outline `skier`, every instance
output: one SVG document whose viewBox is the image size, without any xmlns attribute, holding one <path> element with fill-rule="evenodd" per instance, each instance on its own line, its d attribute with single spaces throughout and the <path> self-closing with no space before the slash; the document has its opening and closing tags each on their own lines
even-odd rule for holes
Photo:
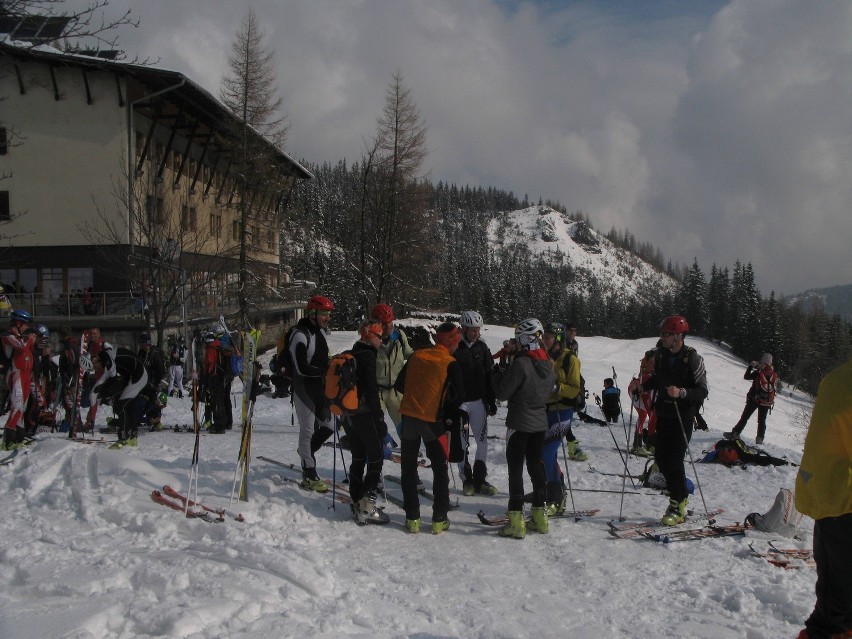
<svg viewBox="0 0 852 639">
<path fill-rule="evenodd" d="M 565 348 L 571 350 L 575 355 L 579 355 L 579 346 L 576 339 L 577 331 L 575 324 L 569 322 L 566 326 L 566 331 Z"/>
<path fill-rule="evenodd" d="M 87 341 L 87 351 L 92 362 L 94 363 L 98 361 L 98 357 L 105 343 L 99 328 L 95 327 L 90 329 L 85 333 Z M 88 403 L 89 404 L 86 418 L 82 428 L 84 432 L 89 432 L 93 430 L 98 408 L 97 402 L 89 398 Z M 85 395 L 99 380 L 102 370 L 96 366 L 93 375 L 84 375 L 84 385 L 83 394 Z"/>
<path fill-rule="evenodd" d="M 150 430 L 163 430 L 161 419 L 164 402 L 159 392 L 164 382 L 166 375 L 166 368 L 161 350 L 153 345 L 150 333 L 141 333 L 139 337 L 140 349 L 137 356 L 144 366 L 148 377 L 147 386 L 140 392 L 146 401 L 142 415 L 147 421 Z"/>
<path fill-rule="evenodd" d="M 61 381 L 63 404 L 65 408 L 65 417 L 61 428 L 62 432 L 69 432 L 69 437 L 73 437 L 77 429 L 83 425 L 80 416 L 77 401 L 77 387 L 79 382 L 80 358 L 80 348 L 79 339 L 73 335 L 66 335 L 62 343 L 63 349 L 59 357 L 59 370 Z"/>
<path fill-rule="evenodd" d="M 542 347 L 543 327 L 538 319 L 528 318 L 519 323 L 515 331 L 521 350 L 505 373 L 498 370 L 492 374 L 493 387 L 497 398 L 508 401 L 506 458 L 509 474 L 508 524 L 499 531 L 501 536 L 524 539 L 527 528 L 523 516 L 524 491 L 523 470 L 525 462 L 533 486 L 532 515 L 529 530 L 547 534 L 549 527 L 545 503 L 547 480 L 542 459 L 542 450 L 545 434 L 548 428 L 547 403 L 557 385 L 557 379 L 546 352 Z"/>
<path fill-rule="evenodd" d="M 394 388 L 403 395 L 400 411 L 402 415 L 401 444 L 401 478 L 407 529 L 411 534 L 420 532 L 420 506 L 417 488 L 417 459 L 422 441 L 430 461 L 433 474 L 433 489 L 432 534 L 440 534 L 450 527 L 447 515 L 449 508 L 448 442 L 445 415 L 456 411 L 465 393 L 460 364 L 452 355 L 458 347 L 461 337 L 458 327 L 450 322 L 445 322 L 437 327 L 434 337 L 435 345 L 414 352 L 397 378 Z"/>
<path fill-rule="evenodd" d="M 852 358 L 827 375 L 820 384 L 805 442 L 803 455 L 795 486 L 795 508 L 814 519 L 813 540 L 813 551 L 817 571 L 815 607 L 797 639 L 845 638 L 852 637 L 852 557 L 852 492 L 850 484 L 852 473 Z"/>
<path fill-rule="evenodd" d="M 184 367 L 187 357 L 187 350 L 185 344 L 184 336 L 179 336 L 175 342 L 170 344 L 169 363 L 169 380 L 166 394 L 170 397 L 176 395 L 179 399 L 183 398 L 183 388 Z"/>
<path fill-rule="evenodd" d="M 601 394 L 602 404 L 601 409 L 607 422 L 617 423 L 621 413 L 620 402 L 620 389 L 616 387 L 613 378 L 604 378 L 604 388 Z"/>
<path fill-rule="evenodd" d="M 316 471 L 315 453 L 333 433 L 334 426 L 328 403 L 324 395 L 323 382 L 329 359 L 329 352 L 324 333 L 328 329 L 334 304 L 330 299 L 316 294 L 308 300 L 305 311 L 307 315 L 300 320 L 291 334 L 288 347 L 293 369 L 293 405 L 300 428 L 298 443 L 298 453 L 301 459 L 303 477 L 300 484 L 303 488 L 325 493 L 329 488 L 319 477 Z"/>
<path fill-rule="evenodd" d="M 564 484 L 564 477 L 558 466 L 558 454 L 562 439 L 567 436 L 574 444 L 573 453 L 581 452 L 571 429 L 574 403 L 580 391 L 580 375 L 581 365 L 579 360 L 572 351 L 564 347 L 565 329 L 561 323 L 551 321 L 544 329 L 542 341 L 556 377 L 556 382 L 547 404 L 547 429 L 543 443 L 542 458 L 547 481 L 546 500 L 548 515 L 559 514 L 565 511 L 567 495 Z"/>
<path fill-rule="evenodd" d="M 497 360 L 497 365 L 500 369 L 505 370 L 509 367 L 513 358 L 518 351 L 518 345 L 516 337 L 508 340 L 504 340 L 502 349 L 492 355 L 492 359 Z"/>
<path fill-rule="evenodd" d="M 10 315 L 10 326 L 0 337 L 0 346 L 4 351 L 4 356 L 10 363 L 6 378 L 10 402 L 10 413 L 4 427 L 3 450 L 11 450 L 23 444 L 25 435 L 24 413 L 30 393 L 32 368 L 34 359 L 33 348 L 39 334 L 31 326 L 33 319 L 31 314 L 24 310 L 14 310 Z"/>
<path fill-rule="evenodd" d="M 660 324 L 660 341 L 654 357 L 653 374 L 643 383 L 636 386 L 640 394 L 648 390 L 655 391 L 654 409 L 657 415 L 657 429 L 656 462 L 670 492 L 669 505 L 660 523 L 667 526 L 683 523 L 686 517 L 688 498 L 684 465 L 684 457 L 693 428 L 693 415 L 696 406 L 706 399 L 708 392 L 705 365 L 702 357 L 691 347 L 685 345 L 684 340 L 689 328 L 686 318 L 678 315 L 666 317 Z"/>
<path fill-rule="evenodd" d="M 764 353 L 761 357 L 760 362 L 752 361 L 747 368 L 743 379 L 753 381 L 746 397 L 747 401 L 739 421 L 730 432 L 725 432 L 723 437 L 734 440 L 739 438 L 749 419 L 756 410 L 758 414 L 758 425 L 755 443 L 759 445 L 763 444 L 766 430 L 766 419 L 774 404 L 777 375 L 772 366 L 773 358 L 770 353 Z"/>
<path fill-rule="evenodd" d="M 653 409 L 653 391 L 648 390 L 640 394 L 637 387 L 648 380 L 653 375 L 654 350 L 648 350 L 640 362 L 639 377 L 632 380 L 628 388 L 633 405 L 636 409 L 638 417 L 631 450 L 634 455 L 647 457 L 655 451 L 656 437 L 656 414 Z M 647 420 L 647 428 L 644 426 Z"/>
<path fill-rule="evenodd" d="M 459 472 L 463 479 L 463 491 L 465 495 L 471 496 L 477 493 L 485 495 L 495 495 L 498 489 L 486 480 L 488 448 L 487 417 L 496 415 L 496 403 L 491 382 L 492 356 L 488 346 L 479 338 L 484 321 L 476 310 L 468 310 L 461 313 L 462 338 L 454 354 L 461 367 L 465 391 L 465 396 L 460 408 L 467 416 L 472 437 L 476 444 L 476 451 L 472 469 L 468 460 L 470 436 L 462 443 L 465 449 L 465 461 L 459 463 Z"/>
<path fill-rule="evenodd" d="M 393 387 L 395 381 L 407 360 L 413 352 L 405 333 L 394 326 L 395 317 L 392 309 L 387 303 L 378 303 L 371 309 L 371 317 L 381 323 L 382 331 L 382 346 L 377 350 L 376 367 L 378 388 L 381 402 L 398 432 L 401 426 L 401 415 L 398 409 L 403 398 Z"/>
<path fill-rule="evenodd" d="M 116 417 L 114 423 L 119 440 L 110 446 L 111 449 L 119 449 L 128 446 L 137 446 L 138 427 L 149 400 L 143 393 L 149 384 L 148 374 L 142 360 L 129 349 L 120 347 L 114 350 L 110 343 L 105 343 L 98 357 L 99 365 L 104 371 L 93 389 L 92 395 L 102 404 L 112 404 Z"/>
<path fill-rule="evenodd" d="M 381 479 L 383 461 L 382 441 L 388 430 L 379 398 L 379 389 L 376 379 L 376 353 L 382 344 L 382 323 L 376 320 L 364 320 L 358 327 L 360 338 L 353 346 L 352 353 L 356 361 L 356 383 L 359 407 L 355 413 L 346 416 L 344 423 L 348 434 L 351 454 L 351 463 L 349 472 L 350 492 L 353 502 L 352 506 L 355 522 L 361 523 L 387 524 L 390 518 L 381 510 L 376 507 L 377 487 Z"/>
<path fill-rule="evenodd" d="M 50 349 L 49 338 L 49 331 L 45 325 L 40 324 L 35 327 L 37 338 L 33 345 L 33 365 L 30 377 L 31 381 L 31 388 L 24 415 L 24 423 L 25 437 L 31 437 L 35 436 L 40 422 L 41 412 L 47 405 L 47 396 L 41 382 L 44 370 L 51 363 L 49 353 Z"/>
<path fill-rule="evenodd" d="M 207 332 L 205 336 L 205 350 L 203 370 L 204 386 L 206 390 L 206 398 L 208 403 L 205 407 L 205 426 L 211 434 L 222 434 L 233 428 L 233 410 L 230 394 L 231 369 L 230 364 L 230 358 L 233 348 L 222 344 L 221 339 L 211 332 Z"/>
</svg>

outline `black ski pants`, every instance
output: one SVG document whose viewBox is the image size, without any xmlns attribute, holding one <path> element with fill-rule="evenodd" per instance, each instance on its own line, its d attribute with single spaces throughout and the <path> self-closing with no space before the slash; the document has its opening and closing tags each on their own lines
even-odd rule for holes
<svg viewBox="0 0 852 639">
<path fill-rule="evenodd" d="M 344 430 L 349 436 L 349 443 L 351 455 L 351 462 L 349 471 L 350 493 L 352 499 L 356 502 L 368 493 L 375 492 L 381 478 L 383 462 L 383 448 L 372 414 L 356 414 L 346 418 L 344 422 Z"/>
<path fill-rule="evenodd" d="M 432 489 L 434 497 L 432 518 L 433 522 L 446 520 L 449 507 L 449 482 L 447 436 L 442 424 L 430 423 L 419 419 L 404 415 L 402 419 L 401 438 L 401 476 L 404 506 L 407 520 L 420 519 L 420 506 L 417 488 L 417 464 L 421 441 L 424 445 L 433 473 L 433 485 Z"/>
<path fill-rule="evenodd" d="M 506 456 L 509 478 L 509 497 L 508 508 L 510 512 L 523 510 L 524 504 L 524 486 L 523 473 L 525 464 L 532 483 L 533 493 L 533 499 L 532 503 L 534 507 L 541 507 L 545 504 L 547 480 L 544 465 L 542 459 L 542 451 L 545 435 L 545 431 L 534 433 L 511 431 L 506 446 Z"/>
<path fill-rule="evenodd" d="M 852 538 L 852 512 L 836 517 L 821 518 L 815 521 L 813 536 L 813 545 L 814 557 L 817 565 L 816 602 L 814 610 L 805 623 L 810 639 L 824 639 L 852 630 L 852 548 L 849 543 Z"/>
<path fill-rule="evenodd" d="M 758 418 L 757 437 L 764 438 L 766 429 L 766 419 L 770 410 L 770 406 L 763 406 L 759 405 L 755 402 L 748 400 L 739 421 L 735 426 L 733 430 L 738 436 L 742 433 L 747 423 L 756 410 L 758 414 Z"/>
<path fill-rule="evenodd" d="M 671 499 L 681 502 L 689 496 L 686 486 L 686 477 L 684 463 L 684 456 L 693 431 L 694 420 L 692 414 L 679 417 L 677 415 L 665 416 L 658 414 L 656 425 L 656 440 L 655 459 L 660 471 L 666 479 L 666 485 L 669 491 Z"/>
</svg>

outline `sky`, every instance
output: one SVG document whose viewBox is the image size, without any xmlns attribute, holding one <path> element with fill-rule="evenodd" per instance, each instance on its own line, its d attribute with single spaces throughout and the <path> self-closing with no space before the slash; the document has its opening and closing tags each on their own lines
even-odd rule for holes
<svg viewBox="0 0 852 639">
<path fill-rule="evenodd" d="M 599 230 L 628 229 L 640 241 L 654 243 L 668 259 L 690 266 L 695 258 L 708 276 L 712 264 L 732 270 L 736 259 L 754 266 L 760 291 L 792 294 L 813 287 L 852 283 L 849 239 L 852 235 L 852 120 L 849 116 L 852 72 L 852 4 L 844 0 L 804 3 L 793 0 L 662 0 L 609 2 L 476 0 L 271 0 L 212 3 L 205 0 L 110 0 L 109 15 L 131 7 L 142 26 L 122 33 L 120 43 L 129 54 L 158 60 L 157 65 L 182 72 L 216 95 L 234 36 L 251 4 L 275 54 L 279 90 L 290 127 L 286 149 L 293 157 L 315 163 L 358 160 L 375 128 L 393 73 L 400 71 L 428 129 L 425 173 L 434 181 L 498 187 L 524 197 L 557 200 L 570 211 L 582 211 Z"/>
<path fill-rule="evenodd" d="M 285 478 L 298 476 L 266 461 L 251 460 L 248 502 L 230 501 L 240 437 L 239 425 L 225 434 L 200 436 L 197 496 L 204 504 L 242 514 L 246 522 L 204 523 L 151 501 L 151 492 L 167 484 L 186 492 L 195 438 L 192 433 L 141 431 L 137 448 L 107 449 L 115 435 L 103 435 L 105 443 L 85 445 L 68 441 L 67 434 L 46 432 L 0 473 L 0 637 L 19 639 L 178 639 L 361 638 L 428 639 L 601 638 L 773 639 L 796 636 L 814 607 L 816 571 L 799 560 L 786 570 L 752 554 L 769 550 L 768 539 L 783 548 L 812 548 L 813 519 L 802 518 L 798 540 L 750 530 L 745 535 L 665 544 L 645 538 L 616 539 L 608 533 L 610 520 L 658 522 L 669 501 L 662 493 L 604 473 L 622 473 L 624 466 L 615 447 L 636 424 L 634 412 L 610 428 L 574 422 L 573 430 L 590 459 L 585 462 L 559 460 L 570 481 L 572 510 L 599 509 L 592 517 L 551 519 L 548 535 L 529 532 L 524 540 L 499 538 L 496 528 L 479 524 L 476 511 L 499 517 L 508 506 L 504 403 L 488 422 L 488 480 L 499 489 L 495 496 L 464 496 L 454 467 L 449 531 L 431 535 L 431 501 L 420 497 L 421 534 L 406 534 L 402 508 L 378 498 L 392 522 L 385 526 L 356 526 L 345 504 L 332 508 L 331 496 L 305 492 Z M 751 512 L 767 513 L 781 488 L 793 489 L 798 468 L 790 465 L 730 469 L 719 464 L 688 463 L 686 474 L 701 487 L 689 500 L 696 513 L 720 509 L 719 525 L 743 520 Z M 696 461 L 730 429 L 740 414 L 750 382 L 741 379 L 746 364 L 709 340 L 688 339 L 706 361 L 710 394 L 703 411 L 710 429 L 693 434 L 689 453 Z M 614 367 L 623 388 L 656 336 L 633 341 L 579 336 L 580 358 L 589 390 L 598 395 Z M 251 454 L 298 465 L 297 438 L 289 401 L 263 393 L 255 406 Z M 785 385 L 768 420 L 765 448 L 770 455 L 800 462 L 811 398 Z M 162 416 L 166 426 L 191 423 L 191 399 L 170 398 Z M 340 456 L 324 446 L 316 453 L 318 474 L 343 480 Z M 481 336 L 495 352 L 513 329 L 486 324 Z M 352 346 L 356 333 L 334 331 L 328 341 L 333 353 Z M 630 474 L 639 475 L 646 461 L 632 456 L 627 461 Z M 235 381 L 235 423 L 239 424 L 240 381 Z M 101 428 L 112 410 L 102 405 L 95 423 Z M 742 434 L 751 445 L 756 429 L 754 417 Z M 402 497 L 399 485 L 386 478 L 388 495 Z M 385 461 L 383 473 L 399 477 L 399 465 Z M 423 468 L 419 477 L 432 488 L 432 472 Z M 590 400 L 589 414 L 602 416 Z"/>
</svg>

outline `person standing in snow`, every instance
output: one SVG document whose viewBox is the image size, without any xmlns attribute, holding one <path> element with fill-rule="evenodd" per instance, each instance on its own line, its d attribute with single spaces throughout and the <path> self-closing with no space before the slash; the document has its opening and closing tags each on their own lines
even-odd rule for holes
<svg viewBox="0 0 852 639">
<path fill-rule="evenodd" d="M 657 416 L 656 462 L 670 492 L 669 506 L 661 520 L 661 525 L 674 525 L 685 522 L 688 502 L 684 458 L 693 429 L 695 407 L 706 399 L 708 391 L 704 360 L 695 350 L 684 343 L 689 327 L 686 318 L 678 315 L 664 318 L 660 326 L 660 341 L 655 353 L 653 373 L 647 380 L 636 387 L 640 394 L 648 390 L 655 391 L 654 409 Z"/>
<path fill-rule="evenodd" d="M 814 519 L 813 550 L 817 573 L 815 607 L 797 639 L 816 639 L 840 637 L 852 637 L 852 578 L 852 485 L 852 359 L 827 374 L 820 384 L 804 446 L 804 451 L 796 481 L 795 500 L 796 509 Z"/>
<path fill-rule="evenodd" d="M 349 471 L 350 491 L 354 520 L 359 523 L 387 524 L 390 518 L 375 505 L 383 466 L 382 441 L 388 430 L 379 398 L 379 390 L 376 378 L 376 353 L 382 342 L 382 324 L 376 320 L 364 320 L 358 327 L 360 337 L 351 350 L 356 362 L 356 385 L 359 405 L 357 411 L 344 419 L 344 427 L 348 435 L 351 454 L 351 463 Z"/>
<path fill-rule="evenodd" d="M 462 339 L 453 355 L 460 365 L 464 382 L 465 396 L 460 407 L 463 421 L 466 414 L 470 430 L 476 443 L 476 452 L 472 469 L 468 460 L 470 436 L 463 438 L 465 461 L 459 463 L 459 472 L 463 479 L 463 491 L 465 495 L 471 496 L 477 493 L 485 495 L 495 495 L 498 489 L 486 480 L 488 448 L 487 417 L 496 415 L 496 403 L 491 383 L 492 355 L 487 345 L 479 337 L 484 320 L 477 311 L 470 310 L 461 312 Z"/>
<path fill-rule="evenodd" d="M 656 415 L 653 409 L 653 391 L 647 390 L 640 394 L 637 388 L 653 375 L 654 350 L 648 350 L 640 362 L 639 377 L 632 380 L 628 388 L 633 405 L 636 409 L 638 417 L 631 450 L 634 455 L 647 457 L 655 451 L 656 441 Z"/>
<path fill-rule="evenodd" d="M 545 435 L 548 428 L 547 405 L 552 393 L 558 388 L 556 375 L 542 345 L 543 327 L 538 319 L 528 318 L 519 323 L 515 330 L 521 351 L 506 371 L 495 370 L 492 375 L 492 384 L 497 398 L 508 402 L 506 458 L 509 474 L 508 524 L 499 531 L 501 536 L 523 539 L 527 529 L 544 533 L 548 533 L 549 527 L 545 504 L 547 480 L 542 459 L 542 451 Z M 532 519 L 527 527 L 523 517 L 524 492 L 523 471 L 525 463 L 533 485 Z"/>
<path fill-rule="evenodd" d="M 14 310 L 10 316 L 10 326 L 0 337 L 0 347 L 4 349 L 4 356 L 10 363 L 5 379 L 9 390 L 10 412 L 5 424 L 3 439 L 3 450 L 10 450 L 24 443 L 25 434 L 24 412 L 28 401 L 31 387 L 31 376 L 34 360 L 33 348 L 39 335 L 31 326 L 33 319 L 31 314 L 24 310 Z"/>
<path fill-rule="evenodd" d="M 616 387 L 613 378 L 604 378 L 604 387 L 601 394 L 601 409 L 607 422 L 617 423 L 621 414 L 620 393 L 620 389 Z"/>
<path fill-rule="evenodd" d="M 746 396 L 747 402 L 740 419 L 731 431 L 723 434 L 725 438 L 734 440 L 739 438 L 752 414 L 757 410 L 758 416 L 757 436 L 755 441 L 757 445 L 763 444 L 766 430 L 766 419 L 774 404 L 777 375 L 772 366 L 773 356 L 769 353 L 764 353 L 761 357 L 760 362 L 752 361 L 747 368 L 743 378 L 752 381 L 752 385 Z"/>
<path fill-rule="evenodd" d="M 371 310 L 372 319 L 378 321 L 382 327 L 381 346 L 377 349 L 376 366 L 376 375 L 380 399 L 383 406 L 398 432 L 401 426 L 401 416 L 399 409 L 403 397 L 393 387 L 395 381 L 407 360 L 413 352 L 405 333 L 394 326 L 395 315 L 391 306 L 385 303 L 378 303 Z"/>
<path fill-rule="evenodd" d="M 184 368 L 187 356 L 187 350 L 185 344 L 184 336 L 179 336 L 175 342 L 170 344 L 169 363 L 169 380 L 167 390 L 167 395 L 171 397 L 174 389 L 175 395 L 181 400 L 183 397 L 183 386 Z"/>
<path fill-rule="evenodd" d="M 316 472 L 315 453 L 334 432 L 334 425 L 329 405 L 324 393 L 324 377 L 329 364 L 329 352 L 324 333 L 329 327 L 334 303 L 324 296 L 315 295 L 308 300 L 305 311 L 306 316 L 299 320 L 291 333 L 288 345 L 289 356 L 293 366 L 293 380 L 292 393 L 294 409 L 299 424 L 298 453 L 300 457 L 303 477 L 300 484 L 303 488 L 323 493 L 329 489 Z"/>
<path fill-rule="evenodd" d="M 547 481 L 546 500 L 548 515 L 561 514 L 566 508 L 566 495 L 563 475 L 558 466 L 558 454 L 563 436 L 574 442 L 573 452 L 581 451 L 571 428 L 574 411 L 574 403 L 580 391 L 580 362 L 570 349 L 564 348 L 562 343 L 565 338 L 564 326 L 560 323 L 552 322 L 545 326 L 543 336 L 543 344 L 556 376 L 556 385 L 547 402 L 547 418 L 548 426 L 543 443 L 542 458 Z"/>
<path fill-rule="evenodd" d="M 161 421 L 162 409 L 165 404 L 165 399 L 161 400 L 159 393 L 164 383 L 167 372 L 163 355 L 159 347 L 153 345 L 151 335 L 147 333 L 141 333 L 139 337 L 139 350 L 137 356 L 144 366 L 148 377 L 147 385 L 140 394 L 146 399 L 146 405 L 143 411 L 143 416 L 147 419 L 150 430 L 163 430 Z"/>
<path fill-rule="evenodd" d="M 433 491 L 432 534 L 440 534 L 449 528 L 449 483 L 448 464 L 449 448 L 445 415 L 456 411 L 464 396 L 464 384 L 459 363 L 453 356 L 462 338 L 458 327 L 449 321 L 437 326 L 434 338 L 435 346 L 414 351 L 395 382 L 395 389 L 403 394 L 400 411 L 402 415 L 401 444 L 401 478 L 407 529 L 411 534 L 420 532 L 420 505 L 417 487 L 417 465 L 421 441 L 431 464 L 433 475 Z"/>
<path fill-rule="evenodd" d="M 565 344 L 564 347 L 572 351 L 575 355 L 579 355 L 579 346 L 576 339 L 577 331 L 576 325 L 572 323 L 568 323 L 565 328 L 566 332 Z"/>
</svg>

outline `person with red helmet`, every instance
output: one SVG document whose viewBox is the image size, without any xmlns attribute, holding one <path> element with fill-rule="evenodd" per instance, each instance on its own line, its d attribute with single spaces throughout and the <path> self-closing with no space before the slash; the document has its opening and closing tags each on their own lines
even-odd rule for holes
<svg viewBox="0 0 852 639">
<path fill-rule="evenodd" d="M 334 432 L 332 416 L 324 392 L 324 376 L 329 363 L 329 352 L 325 334 L 328 329 L 334 304 L 329 298 L 315 294 L 307 301 L 304 317 L 299 320 L 291 334 L 288 346 L 290 359 L 293 365 L 293 405 L 300 428 L 297 451 L 301 459 L 303 477 L 300 484 L 303 488 L 325 493 L 328 487 L 317 475 L 315 453 Z"/>
<path fill-rule="evenodd" d="M 371 318 L 381 323 L 382 330 L 381 345 L 377 350 L 376 367 L 377 380 L 381 402 L 398 432 L 401 427 L 400 405 L 402 400 L 402 395 L 395 390 L 393 386 L 401 370 L 413 351 L 404 332 L 394 326 L 395 315 L 390 305 L 383 303 L 378 303 L 371 309 Z"/>
<path fill-rule="evenodd" d="M 10 326 L 0 337 L 0 346 L 10 364 L 5 380 L 9 389 L 10 411 L 4 428 L 3 449 L 10 450 L 23 444 L 25 435 L 24 412 L 29 397 L 34 359 L 33 347 L 38 336 L 37 331 L 31 326 L 33 319 L 31 314 L 24 310 L 14 310 L 10 315 Z"/>
<path fill-rule="evenodd" d="M 676 525 L 685 521 L 689 494 L 686 483 L 684 458 L 693 429 L 695 409 L 707 398 L 708 390 L 704 360 L 693 348 L 685 345 L 684 340 L 689 328 L 687 320 L 682 315 L 665 317 L 660 326 L 660 341 L 654 357 L 653 371 L 650 377 L 635 388 L 640 394 L 648 390 L 655 391 L 654 409 L 657 416 L 656 462 L 665 479 L 670 494 L 669 505 L 661 521 L 661 525 Z"/>
</svg>

